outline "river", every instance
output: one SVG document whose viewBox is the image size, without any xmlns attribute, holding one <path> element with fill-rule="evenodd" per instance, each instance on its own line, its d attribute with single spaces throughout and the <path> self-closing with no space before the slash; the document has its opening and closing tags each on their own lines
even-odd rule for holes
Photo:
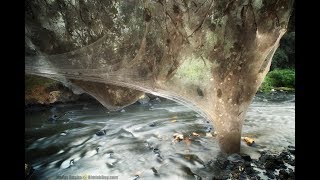
<svg viewBox="0 0 320 180">
<path fill-rule="evenodd" d="M 219 155 L 219 148 L 215 138 L 210 136 L 215 128 L 195 112 L 173 101 L 162 99 L 155 99 L 145 104 L 136 103 L 125 108 L 121 111 L 113 112 L 108 111 L 101 105 L 93 101 L 68 104 L 60 104 L 45 108 L 34 107 L 25 109 L 25 161 L 35 169 L 30 179 L 91 179 L 95 178 L 124 179 L 196 179 L 189 172 L 191 171 L 199 175 L 203 179 L 209 179 L 215 172 L 214 168 L 209 168 L 205 166 Z M 295 95 L 279 92 L 268 95 L 257 94 L 247 113 L 242 135 L 254 138 L 256 146 L 248 146 L 242 141 L 241 146 L 241 152 L 247 153 L 254 159 L 259 158 L 259 150 L 272 150 L 279 151 L 289 145 L 295 145 Z M 174 141 L 173 137 L 175 133 L 183 134 L 188 139 L 183 141 Z M 57 120 L 48 120 L 55 114 Z"/>
</svg>

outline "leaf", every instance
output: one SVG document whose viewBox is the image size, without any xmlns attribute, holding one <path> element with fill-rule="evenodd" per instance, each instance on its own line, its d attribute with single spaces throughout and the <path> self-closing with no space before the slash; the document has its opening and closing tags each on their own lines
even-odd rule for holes
<svg viewBox="0 0 320 180">
<path fill-rule="evenodd" d="M 183 140 L 184 140 L 184 138 L 183 134 L 175 133 L 173 136 L 174 138 L 173 142 L 179 142 Z"/>
<path fill-rule="evenodd" d="M 194 132 L 193 131 L 192 135 L 197 137 L 201 136 L 200 135 Z"/>
<path fill-rule="evenodd" d="M 247 137 L 242 137 L 242 138 L 244 141 L 244 143 L 245 141 L 247 145 L 250 146 L 255 143 L 254 139 Z"/>
</svg>

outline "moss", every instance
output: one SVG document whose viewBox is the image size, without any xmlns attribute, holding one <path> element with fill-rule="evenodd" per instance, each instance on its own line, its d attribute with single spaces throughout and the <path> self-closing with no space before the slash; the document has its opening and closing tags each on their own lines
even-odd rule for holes
<svg viewBox="0 0 320 180">
<path fill-rule="evenodd" d="M 57 84 L 60 82 L 51 79 L 38 76 L 32 75 L 25 75 L 25 92 L 28 93 L 29 93 L 34 89 L 41 86 L 42 87 L 46 88 Z"/>
</svg>

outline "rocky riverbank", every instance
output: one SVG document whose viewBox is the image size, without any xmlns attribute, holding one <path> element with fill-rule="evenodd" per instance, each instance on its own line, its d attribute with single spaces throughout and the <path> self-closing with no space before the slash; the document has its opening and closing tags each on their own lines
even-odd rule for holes
<svg viewBox="0 0 320 180">
<path fill-rule="evenodd" d="M 62 83 L 46 78 L 37 76 L 27 75 L 25 77 L 25 104 L 26 106 L 35 105 L 47 105 L 57 103 L 67 103 L 77 101 L 82 95 L 77 95 L 72 92 L 69 88 L 65 87 Z"/>
<path fill-rule="evenodd" d="M 44 77 L 29 75 L 25 75 L 25 105 L 28 109 L 28 107 L 44 107 L 56 104 L 63 103 L 72 103 L 82 101 L 94 101 L 99 102 L 89 95 L 85 93 L 81 94 L 74 94 L 69 88 L 65 87 L 62 83 Z M 167 99 L 145 93 L 139 98 L 136 103 L 145 104 L 149 103 L 150 100 L 165 101 Z"/>
<path fill-rule="evenodd" d="M 251 159 L 250 155 L 244 154 L 233 154 L 229 156 L 218 156 L 216 160 L 208 163 L 207 167 L 214 167 L 216 172 L 223 172 L 214 176 L 213 179 L 270 179 L 291 180 L 295 179 L 295 146 L 289 146 L 281 152 L 261 151 L 259 159 Z"/>
<path fill-rule="evenodd" d="M 210 161 L 206 164 L 204 164 L 204 168 L 213 170 L 214 174 L 212 177 L 213 180 L 222 180 L 229 179 L 236 180 L 240 179 L 241 180 L 248 179 L 252 180 L 259 179 L 266 179 L 289 180 L 295 180 L 295 146 L 289 146 L 281 152 L 261 151 L 260 154 L 261 154 L 260 158 L 256 160 L 251 158 L 249 155 L 241 153 L 239 154 L 233 154 L 228 156 L 222 155 L 218 156 L 214 161 Z M 25 163 L 25 174 L 26 178 L 30 178 L 34 172 L 34 169 L 29 165 Z M 207 179 L 193 172 L 188 168 L 184 170 L 186 173 L 195 177 L 195 179 Z M 156 170 L 152 169 L 152 170 L 157 172 Z"/>
</svg>

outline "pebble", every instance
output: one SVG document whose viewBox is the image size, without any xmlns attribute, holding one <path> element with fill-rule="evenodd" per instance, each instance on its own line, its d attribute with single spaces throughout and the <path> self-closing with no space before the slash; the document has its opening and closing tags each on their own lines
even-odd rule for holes
<svg viewBox="0 0 320 180">
<path fill-rule="evenodd" d="M 156 125 L 155 121 L 154 123 L 153 121 L 152 123 L 148 125 L 151 127 L 155 127 Z"/>
<path fill-rule="evenodd" d="M 96 135 L 98 136 L 102 136 L 106 134 L 107 130 L 101 130 L 97 132 Z"/>
</svg>

